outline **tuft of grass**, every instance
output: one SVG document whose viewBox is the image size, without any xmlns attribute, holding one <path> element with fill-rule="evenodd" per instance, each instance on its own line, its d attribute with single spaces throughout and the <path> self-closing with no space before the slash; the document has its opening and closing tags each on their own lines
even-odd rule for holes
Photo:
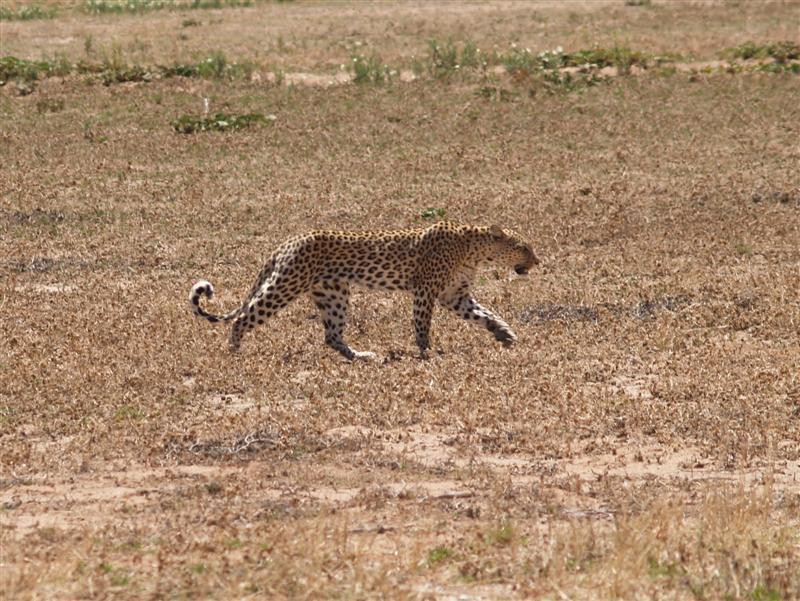
<svg viewBox="0 0 800 601">
<path fill-rule="evenodd" d="M 115 567 L 111 564 L 106 562 L 102 562 L 104 563 L 99 564 L 98 569 L 104 574 L 109 574 L 113 572 Z"/>
<path fill-rule="evenodd" d="M 36 103 L 36 109 L 39 114 L 54 113 L 62 111 L 65 106 L 65 102 L 63 98 L 41 98 Z"/>
<path fill-rule="evenodd" d="M 374 54 L 369 56 L 360 55 L 356 55 L 352 57 L 350 65 L 353 72 L 353 81 L 358 84 L 369 83 L 374 83 L 378 84 L 383 83 L 390 78 L 391 70 L 388 65 L 384 64 L 378 56 Z"/>
<path fill-rule="evenodd" d="M 420 217 L 428 220 L 437 218 L 444 218 L 446 215 L 446 209 L 441 207 L 438 208 L 430 207 L 421 212 Z"/>
<path fill-rule="evenodd" d="M 52 8 L 47 8 L 37 5 L 23 5 L 13 9 L 0 6 L 0 21 L 49 19 L 54 18 L 56 14 L 56 10 Z"/>
<path fill-rule="evenodd" d="M 191 566 L 191 571 L 196 574 L 201 574 L 205 573 L 208 569 L 207 565 L 204 563 L 196 563 Z"/>
<path fill-rule="evenodd" d="M 482 53 L 474 42 L 468 40 L 460 46 L 452 40 L 442 43 L 435 39 L 430 39 L 428 43 L 427 71 L 435 77 L 440 78 L 449 76 L 463 69 L 485 68 L 488 64 L 488 58 Z"/>
<path fill-rule="evenodd" d="M 429 567 L 434 566 L 454 556 L 454 551 L 445 546 L 438 546 L 428 551 L 426 562 Z"/>
<path fill-rule="evenodd" d="M 495 528 L 488 531 L 485 536 L 486 543 L 490 545 L 508 545 L 515 539 L 515 530 L 512 524 L 507 521 L 503 521 Z"/>
<path fill-rule="evenodd" d="M 500 88 L 495 86 L 481 86 L 476 92 L 477 96 L 486 100 L 494 101 L 509 102 L 518 94 L 504 88 Z"/>
<path fill-rule="evenodd" d="M 114 418 L 119 421 L 126 420 L 138 420 L 144 418 L 145 416 L 144 412 L 139 408 L 131 405 L 123 405 L 117 409 L 114 414 Z"/>
<path fill-rule="evenodd" d="M 205 489 L 208 494 L 213 495 L 219 494 L 223 488 L 217 481 L 212 481 L 205 484 Z"/>
<path fill-rule="evenodd" d="M 276 119 L 273 115 L 266 115 L 259 113 L 255 113 L 239 115 L 222 113 L 218 113 L 212 116 L 202 117 L 197 117 L 189 115 L 184 115 L 176 119 L 172 123 L 172 127 L 176 132 L 186 134 L 191 134 L 208 131 L 230 131 L 243 129 L 255 124 L 269 124 Z"/>
<path fill-rule="evenodd" d="M 560 68 L 564 66 L 562 58 L 563 50 L 559 47 L 552 51 L 543 52 L 537 55 L 533 53 L 527 48 L 522 48 L 512 43 L 510 50 L 506 53 L 497 53 L 495 56 L 495 61 L 502 65 L 510 74 L 518 74 L 523 73 L 528 74 L 543 68 Z"/>
<path fill-rule="evenodd" d="M 761 585 L 757 586 L 749 593 L 748 598 L 754 601 L 781 601 L 782 597 L 779 591 Z"/>
</svg>

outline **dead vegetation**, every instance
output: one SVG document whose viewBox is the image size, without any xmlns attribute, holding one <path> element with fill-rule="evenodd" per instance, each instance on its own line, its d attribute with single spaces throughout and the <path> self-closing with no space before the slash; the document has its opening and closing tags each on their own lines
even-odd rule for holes
<svg viewBox="0 0 800 601">
<path fill-rule="evenodd" d="M 6 598 L 558 598 L 791 599 L 800 596 L 800 369 L 800 200 L 797 77 L 789 70 L 696 69 L 577 85 L 540 81 L 540 71 L 467 67 L 481 49 L 531 48 L 533 58 L 559 47 L 631 50 L 651 58 L 672 51 L 696 61 L 712 61 L 725 48 L 786 49 L 798 6 L 781 2 L 757 10 L 749 4 L 592 3 L 582 6 L 469 5 L 444 12 L 429 3 L 356 6 L 260 2 L 254 7 L 98 15 L 56 13 L 52 18 L 3 22 L 3 52 L 35 62 L 61 51 L 72 64 L 119 42 L 118 66 L 198 64 L 219 49 L 227 65 L 255 63 L 294 73 L 329 73 L 354 55 L 381 58 L 363 64 L 366 85 L 307 86 L 261 77 L 179 75 L 105 84 L 100 77 L 41 77 L 23 96 L 12 86 L 0 87 L 0 338 L 0 587 Z M 184 300 L 194 280 L 212 278 L 224 309 L 239 303 L 269 250 L 289 235 L 318 227 L 348 229 L 405 227 L 442 218 L 507 225 L 528 233 L 543 265 L 526 280 L 488 270 L 477 283 L 478 297 L 507 317 L 521 339 L 510 351 L 489 343 L 486 334 L 439 312 L 431 360 L 416 359 L 407 296 L 365 292 L 354 295 L 349 339 L 381 356 L 373 363 L 348 364 L 326 349 L 312 303 L 296 302 L 247 341 L 239 358 L 227 355 L 224 331 L 192 319 Z M 446 41 L 438 42 L 436 68 L 411 81 L 376 80 L 373 69 L 431 59 L 430 39 L 454 40 L 455 62 Z M 269 125 L 180 136 L 173 126 L 186 114 L 193 125 L 261 114 Z M 464 30 L 476 45 L 465 54 Z"/>
</svg>

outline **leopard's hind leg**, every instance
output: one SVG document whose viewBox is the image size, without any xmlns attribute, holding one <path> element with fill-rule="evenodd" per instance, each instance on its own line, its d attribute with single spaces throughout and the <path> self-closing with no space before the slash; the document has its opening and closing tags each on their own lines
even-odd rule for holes
<svg viewBox="0 0 800 601">
<path fill-rule="evenodd" d="M 350 292 L 348 282 L 343 280 L 321 280 L 311 290 L 311 298 L 319 309 L 325 330 L 325 344 L 339 352 L 349 360 L 375 358 L 375 354 L 371 352 L 357 351 L 349 347 L 342 337 L 343 331 L 346 326 Z"/>
<path fill-rule="evenodd" d="M 303 287 L 296 283 L 289 282 L 286 277 L 279 274 L 273 273 L 251 297 L 247 303 L 242 307 L 241 312 L 234 322 L 229 337 L 229 349 L 234 353 L 239 351 L 243 335 L 257 326 L 262 324 L 303 292 Z"/>
</svg>

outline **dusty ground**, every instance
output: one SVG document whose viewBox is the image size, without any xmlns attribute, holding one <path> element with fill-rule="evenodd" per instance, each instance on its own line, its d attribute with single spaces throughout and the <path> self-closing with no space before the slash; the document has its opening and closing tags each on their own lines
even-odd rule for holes
<svg viewBox="0 0 800 601">
<path fill-rule="evenodd" d="M 575 91 L 549 89 L 526 77 L 479 71 L 379 85 L 295 86 L 261 77 L 233 81 L 180 78 L 105 86 L 84 77 L 45 78 L 24 96 L 10 83 L 0 89 L 0 588 L 7 599 L 131 598 L 788 599 L 800 597 L 800 111 L 798 75 L 708 70 L 623 76 Z M 741 42 L 799 41 L 797 3 L 547 3 L 347 5 L 297 2 L 235 9 L 96 16 L 67 11 L 52 20 L 2 22 L 2 55 L 97 60 L 116 43 L 129 61 L 165 64 L 223 50 L 229 59 L 256 61 L 261 70 L 330 75 L 364 47 L 401 68 L 426 55 L 429 37 L 506 49 L 513 42 L 539 50 L 615 45 L 709 62 Z M 378 352 L 377 362 L 349 364 L 322 345 L 322 328 L 309 301 L 300 300 L 246 340 L 240 357 L 227 355 L 224 329 L 192 319 L 184 300 L 193 281 L 208 277 L 218 289 L 212 308 L 227 310 L 241 300 L 270 249 L 291 234 L 314 228 L 366 229 L 421 225 L 427 208 L 443 208 L 451 220 L 512 226 L 528 234 L 543 263 L 528 279 L 489 271 L 477 282 L 477 296 L 508 319 L 521 339 L 510 351 L 496 346 L 488 335 L 441 313 L 435 317 L 433 358 L 416 358 L 407 296 L 357 292 L 347 335 L 353 346 Z M 205 98 L 213 111 L 275 114 L 273 124 L 234 132 L 179 135 L 169 124 L 181 114 L 202 114 Z"/>
</svg>

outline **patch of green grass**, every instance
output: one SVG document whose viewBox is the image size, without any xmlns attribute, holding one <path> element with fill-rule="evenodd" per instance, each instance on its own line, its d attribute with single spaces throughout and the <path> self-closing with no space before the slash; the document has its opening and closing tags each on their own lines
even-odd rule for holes
<svg viewBox="0 0 800 601">
<path fill-rule="evenodd" d="M 446 215 L 446 209 L 441 207 L 438 208 L 430 207 L 422 211 L 420 215 L 421 219 L 427 219 L 444 218 Z"/>
<path fill-rule="evenodd" d="M 609 80 L 592 72 L 586 73 L 578 73 L 574 74 L 566 72 L 554 71 L 546 71 L 542 76 L 542 81 L 548 88 L 551 91 L 557 90 L 567 92 L 581 91 Z"/>
<path fill-rule="evenodd" d="M 442 562 L 454 556 L 454 552 L 446 546 L 437 546 L 429 551 L 426 560 L 428 566 L 433 566 Z"/>
<path fill-rule="evenodd" d="M 510 49 L 507 53 L 500 53 L 496 54 L 494 60 L 503 65 L 507 72 L 512 74 L 519 73 L 529 73 L 544 68 L 560 68 L 564 66 L 562 59 L 563 51 L 560 47 L 552 51 L 543 52 L 537 55 L 531 52 L 530 49 L 519 47 L 513 43 Z"/>
<path fill-rule="evenodd" d="M 145 415 L 143 411 L 139 408 L 131 405 L 122 405 L 114 412 L 114 418 L 119 421 L 126 420 L 135 420 L 142 419 Z"/>
<path fill-rule="evenodd" d="M 111 85 L 117 83 L 151 81 L 157 75 L 152 71 L 140 65 L 124 65 L 115 65 L 117 66 L 106 65 L 104 69 L 100 72 L 101 79 L 104 85 Z"/>
<path fill-rule="evenodd" d="M 238 62 L 228 60 L 223 52 L 218 51 L 196 63 L 177 63 L 171 66 L 161 68 L 162 76 L 169 77 L 175 76 L 198 77 L 209 79 L 245 79 L 250 77 L 255 69 L 255 65 L 250 61 Z"/>
<path fill-rule="evenodd" d="M 782 597 L 779 591 L 759 585 L 753 589 L 748 596 L 753 601 L 781 601 Z"/>
<path fill-rule="evenodd" d="M 754 250 L 751 245 L 745 242 L 740 240 L 734 244 L 734 251 L 741 256 L 750 258 L 754 254 Z"/>
<path fill-rule="evenodd" d="M 62 58 L 51 60 L 40 60 L 36 61 L 32 60 L 20 59 L 13 56 L 0 57 L 0 86 L 12 80 L 28 82 L 33 82 L 39 78 L 54 75 L 64 75 L 69 73 L 73 67 L 66 59 Z"/>
<path fill-rule="evenodd" d="M 103 562 L 98 567 L 101 572 L 105 574 L 109 574 L 113 572 L 114 571 L 114 567 L 113 565 L 109 563 Z"/>
<path fill-rule="evenodd" d="M 112 585 L 118 587 L 122 587 L 127 586 L 130 582 L 130 578 L 127 574 L 121 573 L 113 573 L 110 580 Z"/>
<path fill-rule="evenodd" d="M 500 88 L 493 86 L 481 86 L 476 92 L 477 96 L 486 100 L 494 101 L 509 102 L 518 94 L 504 88 Z"/>
<path fill-rule="evenodd" d="M 42 98 L 36 101 L 36 111 L 41 114 L 61 112 L 64 109 L 65 105 L 63 98 Z"/>
<path fill-rule="evenodd" d="M 350 65 L 353 72 L 353 81 L 358 84 L 369 83 L 382 83 L 389 79 L 391 72 L 389 66 L 383 63 L 378 55 L 374 54 L 368 57 L 361 55 L 356 55 L 352 57 Z"/>
<path fill-rule="evenodd" d="M 485 537 L 486 543 L 490 545 L 508 545 L 514 540 L 516 532 L 512 524 L 507 521 L 503 521 L 496 528 L 489 531 Z"/>
<path fill-rule="evenodd" d="M 679 563 L 662 563 L 651 556 L 648 560 L 648 573 L 650 577 L 654 579 L 665 578 L 673 578 L 685 576 L 685 570 Z"/>
<path fill-rule="evenodd" d="M 800 45 L 794 42 L 788 41 L 782 41 L 763 44 L 757 44 L 753 42 L 746 42 L 738 46 L 729 49 L 724 54 L 734 59 L 743 59 L 741 60 L 755 59 L 772 58 L 779 62 L 800 59 Z"/>
<path fill-rule="evenodd" d="M 13 9 L 0 6 L 0 21 L 50 19 L 54 17 L 56 13 L 55 9 L 42 7 L 38 5 L 23 5 Z"/>
<path fill-rule="evenodd" d="M 522 72 L 532 73 L 541 70 L 555 70 L 567 67 L 575 67 L 590 66 L 600 68 L 612 66 L 617 68 L 622 73 L 628 73 L 633 65 L 647 67 L 649 58 L 644 54 L 624 46 L 616 46 L 609 48 L 584 49 L 571 53 L 565 53 L 561 47 L 535 54 L 528 49 L 512 45 L 511 49 L 506 53 L 495 54 L 495 60 L 504 66 L 508 72 L 512 74 Z"/>
<path fill-rule="evenodd" d="M 800 74 L 800 63 L 794 62 L 789 63 L 785 62 L 774 62 L 772 63 L 763 64 L 757 66 L 756 71 L 779 74 L 784 73 Z"/>
<path fill-rule="evenodd" d="M 216 52 L 197 63 L 166 66 L 150 66 L 128 63 L 119 46 L 115 46 L 104 53 L 100 64 L 80 61 L 74 64 L 64 57 L 54 59 L 32 60 L 20 59 L 13 56 L 0 57 L 0 87 L 9 81 L 31 83 L 41 78 L 57 75 L 80 74 L 89 74 L 98 76 L 105 85 L 126 82 L 141 81 L 146 82 L 162 77 L 172 77 L 177 76 L 235 80 L 249 78 L 255 70 L 255 65 L 249 61 L 237 62 L 228 60 L 223 52 Z"/>
<path fill-rule="evenodd" d="M 641 52 L 632 50 L 624 46 L 615 46 L 610 48 L 597 48 L 586 50 L 582 50 L 566 55 L 567 66 L 580 66 L 588 64 L 603 67 L 614 66 L 622 72 L 627 73 L 633 65 L 646 67 L 648 62 L 648 57 Z"/>
<path fill-rule="evenodd" d="M 266 116 L 260 113 L 255 113 L 240 115 L 222 113 L 218 113 L 212 116 L 198 117 L 187 115 L 182 116 L 172 122 L 172 127 L 176 132 L 186 134 L 191 134 L 208 131 L 229 131 L 243 129 L 255 124 L 269 124 L 275 119 L 274 116 Z"/>
<path fill-rule="evenodd" d="M 86 0 L 82 7 L 83 11 L 92 14 L 137 14 L 159 10 L 215 9 L 233 7 L 245 7 L 254 6 L 258 0 Z"/>
</svg>

